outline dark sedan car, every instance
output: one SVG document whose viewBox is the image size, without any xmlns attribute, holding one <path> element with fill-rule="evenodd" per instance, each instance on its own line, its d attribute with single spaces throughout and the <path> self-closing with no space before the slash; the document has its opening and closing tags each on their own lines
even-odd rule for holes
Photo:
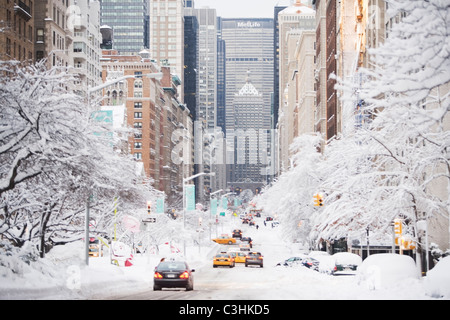
<svg viewBox="0 0 450 320">
<path fill-rule="evenodd" d="M 261 253 L 259 252 L 249 252 L 246 257 L 245 263 L 245 267 L 247 267 L 250 265 L 258 265 L 261 267 L 263 267 L 263 257 Z"/>
<path fill-rule="evenodd" d="M 187 291 L 193 290 L 194 284 L 193 279 L 193 275 L 194 269 L 190 269 L 187 263 L 183 261 L 163 261 L 155 268 L 154 279 L 154 283 L 153 290 L 161 290 L 163 287 L 168 288 L 186 288 L 186 292 Z"/>
</svg>

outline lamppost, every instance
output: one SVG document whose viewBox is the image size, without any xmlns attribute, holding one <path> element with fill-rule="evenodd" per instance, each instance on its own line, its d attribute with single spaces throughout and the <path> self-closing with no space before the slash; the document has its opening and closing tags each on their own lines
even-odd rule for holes
<svg viewBox="0 0 450 320">
<path fill-rule="evenodd" d="M 185 192 L 186 182 L 187 182 L 201 176 L 206 175 L 215 176 L 215 172 L 208 173 L 202 172 L 195 175 L 185 178 L 183 178 L 183 230 L 185 230 L 186 224 L 186 199 Z M 186 240 L 184 240 L 184 253 L 185 257 L 187 256 L 186 253 Z"/>
<path fill-rule="evenodd" d="M 225 190 L 221 189 L 219 190 L 218 190 L 210 194 L 210 206 L 209 223 L 209 227 L 210 239 L 212 238 L 211 231 L 211 226 L 212 210 L 212 196 L 219 193 L 224 191 Z"/>
</svg>

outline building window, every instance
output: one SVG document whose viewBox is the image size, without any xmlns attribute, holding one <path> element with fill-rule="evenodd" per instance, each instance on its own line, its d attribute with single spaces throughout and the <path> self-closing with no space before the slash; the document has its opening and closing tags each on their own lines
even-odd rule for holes
<svg viewBox="0 0 450 320">
<path fill-rule="evenodd" d="M 142 149 L 142 142 L 135 142 L 134 144 L 134 148 L 137 149 Z"/>
<path fill-rule="evenodd" d="M 36 32 L 36 42 L 39 43 L 44 43 L 44 29 L 37 29 Z"/>
<path fill-rule="evenodd" d="M 134 124 L 134 128 L 139 128 L 137 129 L 142 128 L 142 122 L 135 122 Z"/>
<path fill-rule="evenodd" d="M 138 109 L 142 109 L 142 102 L 135 102 L 134 104 L 134 108 Z"/>
<path fill-rule="evenodd" d="M 135 153 L 134 154 L 134 158 L 137 160 L 142 160 L 142 153 L 141 152 L 137 152 Z"/>
<path fill-rule="evenodd" d="M 137 119 L 142 119 L 142 112 L 134 112 L 134 118 Z"/>
</svg>

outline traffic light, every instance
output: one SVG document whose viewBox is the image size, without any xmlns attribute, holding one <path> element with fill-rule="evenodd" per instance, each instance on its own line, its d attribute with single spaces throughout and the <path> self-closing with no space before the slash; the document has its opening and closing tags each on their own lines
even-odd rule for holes
<svg viewBox="0 0 450 320">
<path fill-rule="evenodd" d="M 319 207 L 323 206 L 323 196 L 320 194 L 315 194 L 314 197 L 314 206 L 321 206 Z"/>
<path fill-rule="evenodd" d="M 401 236 L 402 234 L 402 220 L 400 219 L 395 219 L 394 222 L 394 231 L 396 236 Z"/>
<path fill-rule="evenodd" d="M 401 240 L 402 234 L 402 219 L 394 219 L 394 227 L 395 239 L 395 243 L 396 245 L 400 245 L 401 243 L 400 238 Z"/>
<path fill-rule="evenodd" d="M 147 201 L 147 210 L 148 214 L 151 214 L 151 202 L 149 201 Z"/>
</svg>

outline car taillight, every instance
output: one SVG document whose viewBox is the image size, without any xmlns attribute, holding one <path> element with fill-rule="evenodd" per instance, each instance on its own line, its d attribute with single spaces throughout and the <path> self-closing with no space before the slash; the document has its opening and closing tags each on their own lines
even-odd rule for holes
<svg viewBox="0 0 450 320">
<path fill-rule="evenodd" d="M 154 278 L 158 279 L 162 279 L 163 277 L 159 272 L 155 272 L 154 277 Z"/>
<path fill-rule="evenodd" d="M 180 279 L 188 279 L 189 277 L 189 273 L 186 271 L 184 272 L 180 275 Z"/>
<path fill-rule="evenodd" d="M 261 260 L 264 258 L 262 257 L 257 258 Z"/>
</svg>

